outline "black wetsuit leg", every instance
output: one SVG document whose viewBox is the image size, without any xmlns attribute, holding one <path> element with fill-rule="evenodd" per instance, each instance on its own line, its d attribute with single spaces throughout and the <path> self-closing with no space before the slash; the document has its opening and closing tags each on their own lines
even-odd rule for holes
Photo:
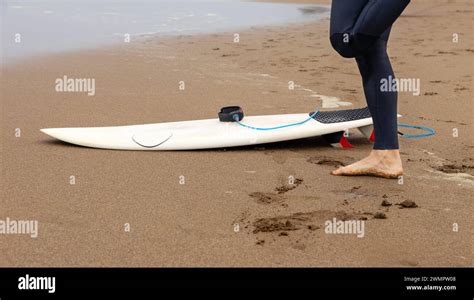
<svg viewBox="0 0 474 300">
<path fill-rule="evenodd" d="M 330 37 L 331 43 L 336 51 L 344 57 L 351 58 L 355 57 L 363 80 L 364 91 L 367 103 L 373 119 L 375 139 L 374 149 L 398 149 L 397 112 L 397 91 L 381 91 L 381 79 L 395 78 L 387 52 L 387 43 L 392 25 L 408 4 L 410 0 L 332 0 Z"/>
<path fill-rule="evenodd" d="M 387 41 L 380 39 L 373 44 L 370 49 L 366 51 L 364 55 L 355 57 L 362 77 L 365 97 L 373 120 L 375 141 L 373 148 L 377 150 L 395 149 L 399 149 L 398 138 L 397 107 L 397 92 L 392 90 L 390 91 L 382 91 L 380 87 L 382 79 L 394 78 L 394 74 L 390 62 L 387 52 Z"/>
</svg>

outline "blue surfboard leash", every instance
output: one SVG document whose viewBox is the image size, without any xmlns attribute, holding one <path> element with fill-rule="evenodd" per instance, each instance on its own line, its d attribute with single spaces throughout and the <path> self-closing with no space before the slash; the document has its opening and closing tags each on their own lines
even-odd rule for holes
<svg viewBox="0 0 474 300">
<path fill-rule="evenodd" d="M 255 127 L 244 124 L 241 122 L 237 120 L 236 121 L 240 126 L 255 130 L 273 130 L 290 127 L 293 126 L 301 125 L 311 120 L 319 111 L 317 110 L 306 119 L 300 122 L 293 123 L 289 124 L 282 125 L 274 127 Z"/>
<path fill-rule="evenodd" d="M 274 130 L 296 126 L 304 124 L 314 118 L 319 111 L 317 110 L 306 119 L 300 122 L 299 122 L 271 127 L 256 127 L 245 124 L 239 121 L 235 115 L 235 122 L 241 126 L 249 129 L 256 130 L 265 131 L 270 130 Z M 400 127 L 409 128 L 423 130 L 428 133 L 415 134 L 417 135 L 406 134 L 399 132 L 402 137 L 418 139 L 419 138 L 428 137 L 436 134 L 434 129 L 429 127 L 413 125 L 405 124 L 402 123 L 397 125 Z"/>
<path fill-rule="evenodd" d="M 412 138 L 416 139 L 420 138 L 427 137 L 434 135 L 436 133 L 434 129 L 429 127 L 412 125 L 406 124 L 398 124 L 399 127 L 410 128 L 422 130 L 426 131 L 428 133 L 423 133 L 414 135 L 406 134 L 399 132 L 400 133 L 402 137 L 408 138 Z"/>
</svg>

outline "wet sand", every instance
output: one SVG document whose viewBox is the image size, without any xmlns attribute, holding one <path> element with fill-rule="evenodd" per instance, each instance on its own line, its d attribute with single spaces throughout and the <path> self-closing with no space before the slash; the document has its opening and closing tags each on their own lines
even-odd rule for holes
<svg viewBox="0 0 474 300">
<path fill-rule="evenodd" d="M 153 39 L 125 45 L 37 58 L 3 68 L 1 76 L 2 144 L 0 218 L 39 220 L 39 232 L 36 240 L 24 235 L 0 235 L 0 266 L 387 266 L 472 266 L 473 204 L 474 172 L 472 128 L 472 64 L 473 60 L 472 7 L 469 1 L 431 1 L 414 1 L 392 29 L 389 51 L 397 77 L 421 79 L 421 95 L 417 97 L 407 93 L 399 93 L 399 110 L 402 123 L 434 127 L 436 136 L 417 140 L 401 138 L 401 151 L 406 174 L 403 181 L 364 177 L 335 177 L 328 174 L 338 165 L 349 163 L 366 156 L 372 144 L 355 131 L 349 139 L 355 147 L 349 150 L 332 149 L 320 138 L 232 149 L 178 152 L 109 151 L 77 147 L 54 141 L 38 130 L 47 127 L 101 126 L 152 123 L 215 117 L 220 107 L 235 104 L 242 106 L 248 115 L 308 112 L 328 101 L 334 109 L 364 107 L 365 102 L 356 63 L 338 56 L 328 42 L 328 20 L 310 24 L 257 28 L 240 31 L 240 43 L 233 43 L 234 32 L 161 39 Z M 96 79 L 96 95 L 91 97 L 83 93 L 57 93 L 54 88 L 56 79 L 64 76 Z M 335 217 L 344 220 L 365 220 L 365 236 L 325 234 L 324 222 Z M 397 205 L 407 200 L 414 201 L 417 207 Z M 452 33 L 459 33 L 459 43 L 452 43 Z M 288 90 L 288 81 L 297 83 L 295 90 Z M 180 80 L 186 83 L 185 91 L 178 90 Z M 17 128 L 21 129 L 21 137 L 14 136 Z M 70 176 L 75 176 L 75 185 L 70 185 Z M 290 176 L 295 184 L 287 184 Z"/>
</svg>

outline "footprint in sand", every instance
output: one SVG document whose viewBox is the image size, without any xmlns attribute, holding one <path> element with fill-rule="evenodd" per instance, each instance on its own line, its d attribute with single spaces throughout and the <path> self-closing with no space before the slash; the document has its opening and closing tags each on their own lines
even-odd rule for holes
<svg viewBox="0 0 474 300">
<path fill-rule="evenodd" d="M 287 199 L 282 195 L 296 188 L 303 183 L 303 179 L 297 178 L 295 178 L 293 184 L 283 185 L 275 188 L 275 192 L 274 193 L 254 192 L 250 193 L 249 196 L 254 199 L 255 199 L 257 203 L 262 204 L 280 204 L 282 203 Z"/>
<path fill-rule="evenodd" d="M 454 181 L 458 182 L 458 184 L 463 184 L 474 185 L 474 166 L 472 163 L 472 159 L 468 158 L 463 159 L 462 162 L 452 161 L 439 157 L 432 153 L 426 150 L 422 150 L 424 153 L 429 155 L 429 158 L 425 159 L 420 159 L 420 161 L 425 162 L 431 168 L 426 170 L 435 174 L 443 175 L 443 179 Z"/>
<path fill-rule="evenodd" d="M 262 218 L 257 219 L 253 223 L 253 234 L 264 233 L 276 233 L 301 230 L 305 230 L 314 231 L 323 227 L 325 221 L 335 218 L 342 221 L 351 220 L 357 220 L 366 219 L 366 216 L 362 214 L 352 214 L 342 211 L 318 210 L 318 211 L 294 213 L 290 215 Z"/>
<path fill-rule="evenodd" d="M 295 178 L 294 181 L 294 183 L 290 185 L 285 185 L 278 187 L 275 188 L 275 192 L 276 190 L 278 194 L 283 194 L 296 188 L 303 183 L 303 179 L 297 178 Z"/>
<path fill-rule="evenodd" d="M 448 174 L 452 174 L 463 173 L 468 174 L 472 176 L 474 176 L 474 166 L 466 164 L 454 162 L 455 163 L 445 163 L 439 166 L 435 166 L 431 168 L 441 172 Z"/>
<path fill-rule="evenodd" d="M 312 156 L 307 159 L 307 162 L 314 164 L 321 165 L 325 165 L 335 167 L 344 166 L 348 165 L 350 161 L 354 160 L 353 158 L 349 157 L 344 157 L 341 159 L 337 159 L 325 156 Z"/>
<path fill-rule="evenodd" d="M 253 198 L 257 203 L 262 204 L 271 204 L 280 203 L 284 202 L 285 198 L 281 195 L 274 193 L 253 192 L 248 195 Z"/>
</svg>

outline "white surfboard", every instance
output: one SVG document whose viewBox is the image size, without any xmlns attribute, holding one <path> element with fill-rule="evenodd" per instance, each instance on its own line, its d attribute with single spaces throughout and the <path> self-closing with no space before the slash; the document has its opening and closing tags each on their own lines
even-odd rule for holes
<svg viewBox="0 0 474 300">
<path fill-rule="evenodd" d="M 367 108 L 347 110 L 311 113 L 253 116 L 246 116 L 240 123 L 232 122 L 222 122 L 217 119 L 211 119 L 139 125 L 106 127 L 54 128 L 40 129 L 43 133 L 65 142 L 86 147 L 123 150 L 186 150 L 219 148 L 241 146 L 277 142 L 332 134 L 355 128 L 359 128 L 363 134 L 369 137 L 372 131 L 372 119 Z M 297 123 L 303 124 L 280 128 L 274 128 Z"/>
</svg>

